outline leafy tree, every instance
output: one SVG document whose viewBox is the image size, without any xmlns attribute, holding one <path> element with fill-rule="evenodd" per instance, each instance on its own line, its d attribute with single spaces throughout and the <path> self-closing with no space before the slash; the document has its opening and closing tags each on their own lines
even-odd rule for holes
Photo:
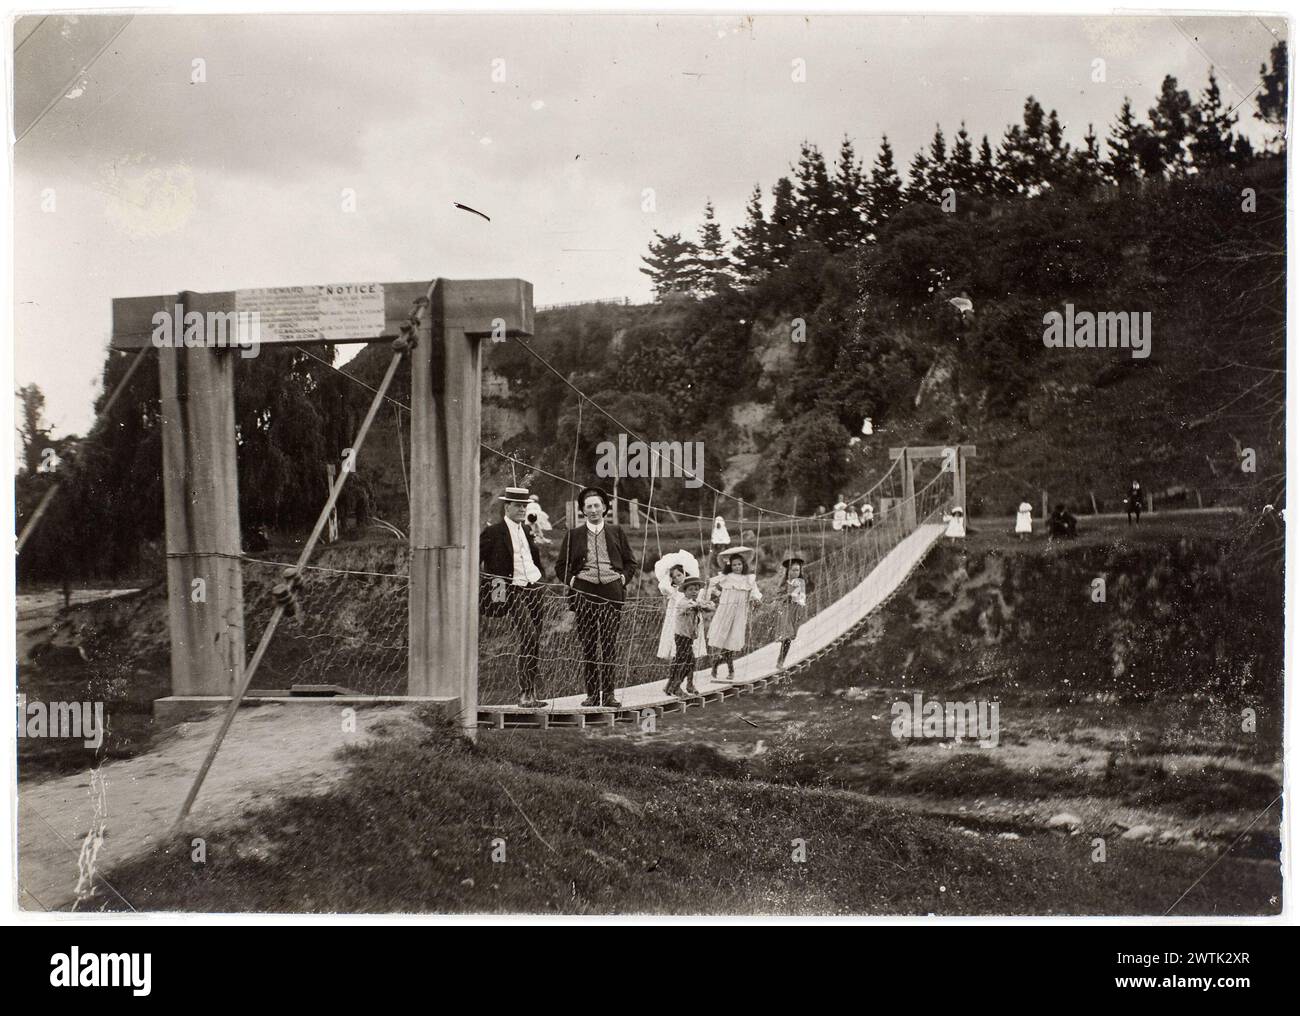
<svg viewBox="0 0 1300 1016">
<path fill-rule="evenodd" d="M 775 445 L 773 458 L 774 492 L 779 495 L 797 495 L 802 503 L 832 503 L 844 481 L 846 470 L 845 452 L 849 436 L 832 411 L 825 407 L 798 417 L 780 432 Z"/>
<path fill-rule="evenodd" d="M 646 265 L 639 270 L 650 277 L 657 297 L 661 299 L 668 293 L 690 293 L 696 280 L 695 271 L 699 253 L 694 243 L 683 240 L 679 232 L 665 236 L 654 230 L 654 239 L 651 243 L 648 256 L 641 258 Z"/>
<path fill-rule="evenodd" d="M 22 404 L 22 422 L 19 430 L 23 451 L 23 464 L 25 473 L 32 476 L 38 472 L 42 463 L 42 452 L 50 446 L 49 429 L 43 421 L 45 397 L 38 384 L 32 383 L 18 389 L 16 393 Z"/>
</svg>

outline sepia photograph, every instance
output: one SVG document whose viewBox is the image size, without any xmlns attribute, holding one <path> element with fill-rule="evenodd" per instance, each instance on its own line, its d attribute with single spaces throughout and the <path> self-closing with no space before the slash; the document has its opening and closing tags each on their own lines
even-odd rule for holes
<svg viewBox="0 0 1300 1016">
<path fill-rule="evenodd" d="M 1056 13 L 1040 11 L 709 10 L 15 10 L 10 20 L 15 736 L 10 755 L 9 922 L 311 915 L 328 925 L 361 915 L 518 923 L 1045 920 L 1292 922 L 1284 801 L 1287 539 L 1289 15 L 1277 12 Z M 53 986 L 142 986 L 149 975 L 72 951 L 39 971 Z M 1156 973 L 1111 951 L 1107 974 Z"/>
</svg>

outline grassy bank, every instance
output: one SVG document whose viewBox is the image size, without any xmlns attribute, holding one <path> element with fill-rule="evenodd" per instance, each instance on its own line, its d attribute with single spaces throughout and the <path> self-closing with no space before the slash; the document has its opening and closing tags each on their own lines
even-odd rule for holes
<svg viewBox="0 0 1300 1016">
<path fill-rule="evenodd" d="M 1105 863 L 1095 863 L 1087 837 L 1066 835 L 1016 840 L 959 831 L 941 820 L 911 815 L 850 793 L 780 786 L 747 778 L 742 765 L 715 773 L 716 760 L 686 752 L 650 760 L 626 742 L 608 738 L 559 740 L 523 735 L 487 736 L 475 747 L 430 720 L 350 753 L 345 781 L 324 796 L 287 799 L 271 809 L 252 811 L 234 828 L 202 831 L 208 840 L 207 863 L 193 864 L 187 843 L 139 859 L 110 873 L 112 884 L 138 909 L 201 911 L 880 914 L 1051 913 L 1164 913 L 1205 870 L 1206 858 L 1116 842 Z M 1280 886 L 1276 866 L 1232 858 L 1215 867 L 1178 905 L 1177 913 L 1274 913 Z M 504 841 L 504 862 L 492 860 L 497 838 Z M 806 860 L 793 860 L 799 839 L 805 842 Z"/>
</svg>

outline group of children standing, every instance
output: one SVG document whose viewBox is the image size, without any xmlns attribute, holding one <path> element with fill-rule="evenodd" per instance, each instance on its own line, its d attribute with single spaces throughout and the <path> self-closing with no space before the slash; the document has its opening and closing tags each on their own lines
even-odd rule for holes
<svg viewBox="0 0 1300 1016">
<path fill-rule="evenodd" d="M 693 681 L 696 657 L 711 659 L 711 678 L 716 681 L 720 665 L 726 664 L 730 681 L 735 679 L 734 656 L 745 648 L 750 606 L 763 600 L 750 564 L 750 549 L 737 547 L 718 552 L 719 572 L 707 581 L 687 572 L 695 560 L 682 551 L 667 572 L 666 608 L 658 656 L 672 661 L 664 694 L 677 697 L 685 686 L 686 694 L 699 694 Z M 781 645 L 777 667 L 783 667 L 786 656 L 806 612 L 813 582 L 804 575 L 805 561 L 794 554 L 782 561 L 784 572 L 777 594 L 781 601 L 776 636 Z"/>
</svg>

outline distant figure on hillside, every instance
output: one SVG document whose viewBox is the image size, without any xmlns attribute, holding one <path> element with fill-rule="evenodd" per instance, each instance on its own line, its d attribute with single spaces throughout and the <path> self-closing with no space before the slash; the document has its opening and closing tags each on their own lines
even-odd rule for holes
<svg viewBox="0 0 1300 1016">
<path fill-rule="evenodd" d="M 945 537 L 953 539 L 963 539 L 966 535 L 966 524 L 964 510 L 959 506 L 955 506 L 949 513 L 945 513 L 943 519 L 947 525 L 945 532 Z"/>
<path fill-rule="evenodd" d="M 1128 524 L 1140 524 L 1140 519 L 1143 508 L 1143 494 L 1141 486 L 1137 480 L 1133 480 L 1132 485 L 1125 499 L 1125 507 Z"/>
<path fill-rule="evenodd" d="M 848 507 L 846 515 L 846 523 L 849 528 L 861 528 L 861 520 L 855 507 Z"/>
<path fill-rule="evenodd" d="M 1067 538 L 1074 538 L 1077 534 L 1077 518 L 1068 512 L 1063 504 L 1057 504 L 1049 520 L 1049 539 L 1058 537 Z"/>
<path fill-rule="evenodd" d="M 844 499 L 844 495 L 842 493 L 834 507 L 834 511 L 832 519 L 832 527 L 834 531 L 838 532 L 843 530 L 847 521 L 847 505 Z"/>
<path fill-rule="evenodd" d="M 1020 540 L 1025 540 L 1032 532 L 1032 506 L 1026 496 L 1018 506 L 1015 527 L 1015 532 Z"/>
<path fill-rule="evenodd" d="M 862 523 L 867 528 L 872 528 L 874 525 L 874 508 L 868 500 L 862 507 Z"/>
<path fill-rule="evenodd" d="M 731 540 L 723 517 L 719 515 L 715 517 L 714 526 L 711 537 L 711 543 L 716 547 L 724 547 L 730 544 Z"/>
</svg>

